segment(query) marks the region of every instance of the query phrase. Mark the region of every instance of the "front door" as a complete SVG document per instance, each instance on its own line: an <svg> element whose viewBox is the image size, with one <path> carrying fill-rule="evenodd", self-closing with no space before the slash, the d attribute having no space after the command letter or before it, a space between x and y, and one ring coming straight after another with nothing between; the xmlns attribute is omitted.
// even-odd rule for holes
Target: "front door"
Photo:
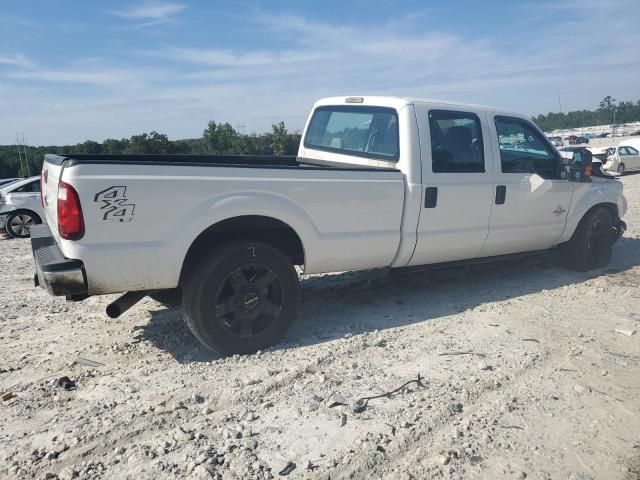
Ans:
<svg viewBox="0 0 640 480"><path fill-rule="evenodd" d="M491 150L487 143L489 132L485 124L476 113L455 109L437 110L416 104L415 108L418 122L421 150L423 197L418 225L416 249L408 265L419 265L474 258L478 256L487 238L493 186L490 172Z"/></svg>
<svg viewBox="0 0 640 480"><path fill-rule="evenodd" d="M499 150L495 152L494 195L487 242L481 254L484 257L546 249L555 245L563 233L571 204L573 184L567 180L560 178L559 155L536 127L527 120L522 118L494 115L488 115L493 122L489 122L494 145L499 145Z"/></svg>

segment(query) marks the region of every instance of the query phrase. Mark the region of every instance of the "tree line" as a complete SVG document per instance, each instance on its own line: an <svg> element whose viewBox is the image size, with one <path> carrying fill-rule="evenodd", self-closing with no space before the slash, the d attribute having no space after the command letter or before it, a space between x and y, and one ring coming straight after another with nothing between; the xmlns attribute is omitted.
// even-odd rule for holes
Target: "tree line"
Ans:
<svg viewBox="0 0 640 480"><path fill-rule="evenodd" d="M0 146L0 178L39 174L45 153L80 154L203 154L296 155L301 137L298 132L290 133L283 122L272 125L272 129L269 133L248 135L238 132L230 123L217 123L211 120L205 129L201 138L171 141L166 134L159 133L154 131L133 136L127 139L108 139L101 143L90 140L74 145L58 146L26 147L28 169L19 159L17 146ZM640 101L618 101L610 96L605 96L596 110L587 110L542 114L531 119L544 131L640 121Z"/></svg>
<svg viewBox="0 0 640 480"><path fill-rule="evenodd" d="M628 123L640 121L640 100L634 103L633 101L618 101L610 96L606 96L600 102L597 110L585 110L571 111L566 113L560 112L551 112L546 115L541 114L531 119L544 131L550 131L558 129L567 129L585 127L599 125L606 125Z"/></svg>
<svg viewBox="0 0 640 480"><path fill-rule="evenodd" d="M166 134L156 132L144 133L123 139L107 139L101 143L90 140L75 145L34 147L26 146L20 162L17 146L0 146L0 178L19 177L39 174L45 153L114 155L131 154L221 154L232 155L236 154L257 155L296 155L301 136L298 132L289 132L283 122L274 123L270 132L262 134L241 134L228 123L218 123L210 120L201 138L171 141ZM25 167L25 151L28 161Z"/></svg>

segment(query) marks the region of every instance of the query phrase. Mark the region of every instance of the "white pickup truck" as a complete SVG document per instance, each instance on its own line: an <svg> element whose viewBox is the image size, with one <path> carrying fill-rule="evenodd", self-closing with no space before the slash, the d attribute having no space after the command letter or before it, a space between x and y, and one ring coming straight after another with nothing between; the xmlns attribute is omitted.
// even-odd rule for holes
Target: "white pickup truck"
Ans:
<svg viewBox="0 0 640 480"><path fill-rule="evenodd" d="M213 350L225 354L253 352L281 340L295 318L298 301L298 264L308 273L388 267L398 269L436 267L547 251L560 246L569 265L583 270L604 266L609 260L614 242L623 233L626 204L619 180L592 176L589 162L576 159L570 172L557 151L527 117L493 108L392 97L338 97L316 102L305 128L297 157L153 155L144 156L46 155L42 173L42 193L47 224L32 228L32 241L38 282L50 292L76 301L94 295L129 292L108 306L107 313L114 318L146 295L170 303L181 303L184 317L196 337Z"/></svg>

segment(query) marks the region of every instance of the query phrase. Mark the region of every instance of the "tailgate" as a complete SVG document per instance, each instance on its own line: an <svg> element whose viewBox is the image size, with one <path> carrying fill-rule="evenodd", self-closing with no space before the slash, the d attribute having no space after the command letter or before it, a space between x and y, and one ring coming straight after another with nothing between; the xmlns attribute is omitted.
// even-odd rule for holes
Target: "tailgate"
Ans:
<svg viewBox="0 0 640 480"><path fill-rule="evenodd" d="M43 202L48 224L52 232L57 236L57 203L58 185L63 169L63 163L66 158L56 155L47 154L44 159L42 176L43 176L41 185Z"/></svg>

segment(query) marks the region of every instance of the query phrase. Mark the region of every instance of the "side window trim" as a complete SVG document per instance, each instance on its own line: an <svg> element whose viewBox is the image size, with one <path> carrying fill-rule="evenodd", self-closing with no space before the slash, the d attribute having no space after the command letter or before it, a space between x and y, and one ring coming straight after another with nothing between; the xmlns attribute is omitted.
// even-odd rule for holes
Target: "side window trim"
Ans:
<svg viewBox="0 0 640 480"><path fill-rule="evenodd" d="M430 132L431 166L431 173L437 174L442 173L448 174L453 173L461 174L468 173L474 174L487 172L485 149L485 143L482 120L477 112L473 112L458 110L432 109L427 109L427 119ZM434 141L434 133L432 130L432 114L458 115L462 118L472 118L475 122L480 141L479 152L481 160L480 169L474 170L440 170L436 171L434 168L434 157L433 153ZM442 135L442 131L438 123L439 134Z"/></svg>

